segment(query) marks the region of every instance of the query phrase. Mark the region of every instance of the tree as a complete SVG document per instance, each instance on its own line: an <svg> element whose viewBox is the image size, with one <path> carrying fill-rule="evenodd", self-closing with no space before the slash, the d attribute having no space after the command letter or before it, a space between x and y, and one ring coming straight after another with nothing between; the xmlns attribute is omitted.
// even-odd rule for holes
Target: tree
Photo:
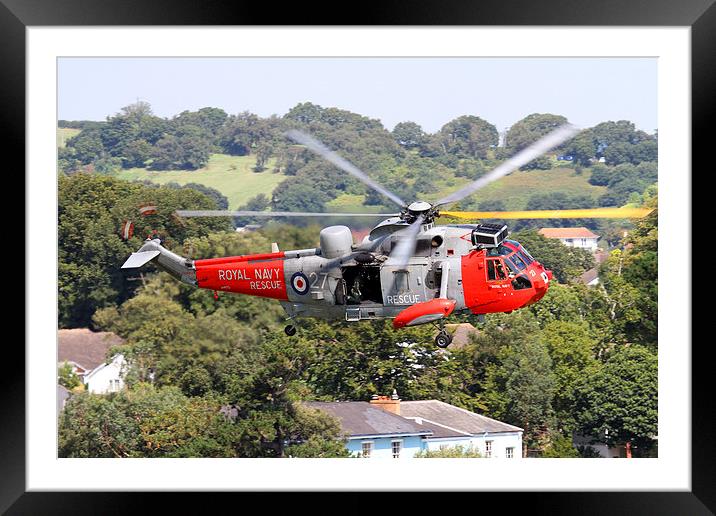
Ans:
<svg viewBox="0 0 716 516"><path fill-rule="evenodd" d="M560 431L568 433L576 429L576 423L574 419L574 395L575 385L585 376L593 373L598 367L594 354L596 343L590 334L589 327L584 323L561 320L555 320L545 325L542 334L542 339L546 345L553 364L554 384L554 398L552 403Z"/></svg>
<svg viewBox="0 0 716 516"><path fill-rule="evenodd" d="M403 147L407 149L417 148L423 145L426 136L420 125L414 122L407 121L409 122L400 122L393 129L392 134L396 142Z"/></svg>
<svg viewBox="0 0 716 516"><path fill-rule="evenodd" d="M200 192L212 200L213 200L218 210L227 210L229 206L227 197L216 189L202 184L194 183L188 183L179 188L188 188ZM166 185L169 186L171 182Z"/></svg>
<svg viewBox="0 0 716 516"><path fill-rule="evenodd" d="M124 154L123 161L123 165L125 168L138 167L144 167L147 160L150 159L152 152L152 147L146 140L138 139L127 144Z"/></svg>
<svg viewBox="0 0 716 516"><path fill-rule="evenodd" d="M630 442L641 452L645 452L653 446L658 430L657 410L658 406L658 371L656 355L642 346L632 345L617 348L601 369L582 378L576 389L576 418L583 433L601 441L606 439L608 443L623 444Z"/></svg>
<svg viewBox="0 0 716 516"><path fill-rule="evenodd" d="M482 456L477 449L471 445L466 447L460 445L457 445L445 448L441 448L437 450L421 450L413 456L416 458L481 458Z"/></svg>
<svg viewBox="0 0 716 516"><path fill-rule="evenodd" d="M596 163L592 168L592 172L588 181L591 184L597 186L607 186L612 178L613 169L605 165L600 163Z"/></svg>
<svg viewBox="0 0 716 516"><path fill-rule="evenodd" d="M132 183L104 176L85 174L76 174L72 176L60 176L58 183L58 271L59 319L61 327L87 326L96 308L122 302L130 297L137 284L127 281L120 267L129 255L141 246L143 239L155 229L165 238L165 245L170 248L193 236L198 236L227 227L226 220L189 219L181 220L174 216L175 210L180 208L215 209L215 204L202 193L189 189L176 189ZM157 214L142 218L138 211L139 206L146 202L155 202L159 208ZM135 236L126 242L121 236L122 225L127 219L135 223Z"/></svg>
<svg viewBox="0 0 716 516"><path fill-rule="evenodd" d="M503 348L498 354L499 360L498 364L488 366L484 396L491 416L516 425L524 429L523 440L523 455L526 456L528 448L540 447L552 424L553 417L552 404L554 393L554 376L552 370L552 363L546 346L532 335L522 340L518 340Z"/></svg>
<svg viewBox="0 0 716 516"><path fill-rule="evenodd" d="M160 139L155 146L152 155L153 160L150 168L154 170L184 169L195 170L204 166L208 163L212 148L211 142L202 134L201 129L195 126L184 126L181 135L167 134Z"/></svg>
<svg viewBox="0 0 716 516"><path fill-rule="evenodd" d="M574 446L570 438L559 434L552 437L550 443L541 455L542 458L576 458L580 457L580 453Z"/></svg>
<svg viewBox="0 0 716 516"><path fill-rule="evenodd" d="M317 212L321 212L325 211L325 203L331 200L331 196L324 189L316 188L315 185L306 183L301 179L288 178L277 186L272 193L271 207L272 211Z"/></svg>
<svg viewBox="0 0 716 516"><path fill-rule="evenodd" d="M271 201L265 194L261 193L249 199L244 205L239 207L238 211L266 211L270 206ZM257 222L258 219L254 217L234 217L234 225L238 227L243 226Z"/></svg>
<svg viewBox="0 0 716 516"><path fill-rule="evenodd" d="M72 365L65 361L58 368L58 383L68 389L71 390L83 384L78 376L74 373Z"/></svg>
<svg viewBox="0 0 716 516"><path fill-rule="evenodd" d="M75 394L67 403L60 416L59 427L59 457L98 457L113 458L136 457L237 457L235 446L237 438L235 425L222 414L220 400L213 398L187 398L175 387L166 387L158 389L146 384L142 384L133 389L105 396L88 393Z"/></svg>
<svg viewBox="0 0 716 516"><path fill-rule="evenodd" d="M511 155L516 153L530 145L557 128L567 123L567 118L558 115L534 113L517 122L511 126L506 135L506 151ZM538 169L547 170L551 168L551 162L549 158L545 156L541 156L520 168L524 170L533 169Z"/></svg>
<svg viewBox="0 0 716 516"><path fill-rule="evenodd" d="M207 138L213 141L218 135L221 129L228 117L227 113L223 109L210 107L205 107L195 111L184 111L177 116L172 121L173 125L177 128L184 126L190 126L199 127Z"/></svg>
<svg viewBox="0 0 716 516"><path fill-rule="evenodd" d="M266 120L260 118L254 114L247 111L235 115L229 116L224 123L220 131L218 142L225 152L232 155L247 155L253 152L258 144L262 142L267 142L273 139L275 135L274 131Z"/></svg>
<svg viewBox="0 0 716 516"><path fill-rule="evenodd" d="M476 116L465 115L445 124L433 138L435 143L442 154L450 154L459 157L486 158L489 147L498 145L499 136L495 126Z"/></svg>
<svg viewBox="0 0 716 516"><path fill-rule="evenodd" d="M646 217L638 221L635 228L622 243L623 247L612 252L609 258L600 268L600 276L609 308L609 314L615 328L623 334L623 338L631 342L637 342L654 349L658 346L658 214L656 209ZM656 207L656 197L651 199L652 207Z"/></svg>
<svg viewBox="0 0 716 516"><path fill-rule="evenodd" d="M88 164L97 159L105 155L106 151L101 136L102 132L100 128L86 129L75 136L67 140L66 147L72 150L73 157L77 159L83 164Z"/></svg>
<svg viewBox="0 0 716 516"><path fill-rule="evenodd" d="M254 172L261 172L266 169L266 164L269 159L272 155L274 151L274 147L270 143L266 142L262 142L257 145L256 152L256 163L253 169Z"/></svg>
<svg viewBox="0 0 716 516"><path fill-rule="evenodd" d="M571 140L563 144L566 153L573 156L575 163L584 166L590 166L591 162L594 158L597 152L597 147L592 134L588 129L580 132Z"/></svg>

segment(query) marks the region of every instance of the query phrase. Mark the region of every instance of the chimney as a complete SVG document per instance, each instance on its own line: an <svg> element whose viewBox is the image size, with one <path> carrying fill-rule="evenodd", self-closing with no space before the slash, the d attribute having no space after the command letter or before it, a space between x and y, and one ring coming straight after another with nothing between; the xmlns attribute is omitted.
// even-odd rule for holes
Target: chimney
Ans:
<svg viewBox="0 0 716 516"><path fill-rule="evenodd" d="M400 415L400 399L398 395L396 390L394 389L391 396L383 396L373 395L370 401L371 404L377 406L377 407L397 415Z"/></svg>

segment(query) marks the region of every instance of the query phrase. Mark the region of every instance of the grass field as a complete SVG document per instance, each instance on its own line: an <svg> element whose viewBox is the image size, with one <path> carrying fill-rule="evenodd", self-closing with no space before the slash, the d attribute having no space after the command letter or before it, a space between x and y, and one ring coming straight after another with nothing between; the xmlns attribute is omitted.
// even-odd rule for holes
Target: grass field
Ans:
<svg viewBox="0 0 716 516"><path fill-rule="evenodd" d="M470 204L476 205L481 201L498 199L503 201L507 210L518 210L525 209L530 197L534 195L556 192L562 192L570 196L581 195L589 195L596 200L601 195L606 192L606 187L593 186L587 182L592 172L584 169L580 175L570 168L555 168L550 170L517 171L485 187L468 198ZM442 192L437 198L450 192Z"/></svg>
<svg viewBox="0 0 716 516"><path fill-rule="evenodd" d="M260 173L256 173L251 170L256 161L254 156L232 156L221 154L213 154L206 167L195 171L151 171L141 168L136 168L124 170L118 173L119 178L127 180L148 180L160 184L175 182L181 185L188 183L196 183L215 188L228 198L230 209L235 209L242 205L257 194L263 193L269 197L274 189L287 176L273 173L274 159L269 160L266 170Z"/></svg>
<svg viewBox="0 0 716 516"><path fill-rule="evenodd" d="M80 129L66 128L57 128L57 144L58 148L65 147L65 144L68 139L80 133Z"/></svg>
<svg viewBox="0 0 716 516"><path fill-rule="evenodd" d="M517 171L491 184L468 198L468 203L475 206L481 201L497 199L502 200L508 210L518 210L525 209L531 195L561 192L571 196L580 195L591 195L596 200L599 196L606 192L606 188L594 186L588 183L591 171L586 169L579 175L569 168L556 168L549 170ZM356 212L377 211L371 207L361 205L365 196L344 194L326 204L327 209L346 212ZM440 190L424 199L429 202L433 202L464 186L468 182L459 177L454 186Z"/></svg>

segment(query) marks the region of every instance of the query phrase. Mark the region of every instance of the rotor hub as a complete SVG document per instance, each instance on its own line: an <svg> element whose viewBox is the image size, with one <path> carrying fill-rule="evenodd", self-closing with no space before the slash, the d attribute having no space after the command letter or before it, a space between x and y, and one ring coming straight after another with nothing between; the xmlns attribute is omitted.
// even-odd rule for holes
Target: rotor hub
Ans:
<svg viewBox="0 0 716 516"><path fill-rule="evenodd" d="M415 201L402 210L401 218L407 222L411 223L416 220L417 217L422 216L426 224L432 222L438 214L436 208L428 202L422 201Z"/></svg>

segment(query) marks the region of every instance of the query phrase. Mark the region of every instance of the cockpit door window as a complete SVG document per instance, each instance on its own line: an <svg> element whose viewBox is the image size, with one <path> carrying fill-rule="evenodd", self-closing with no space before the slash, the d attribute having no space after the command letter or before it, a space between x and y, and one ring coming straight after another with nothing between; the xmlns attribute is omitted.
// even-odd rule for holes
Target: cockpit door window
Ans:
<svg viewBox="0 0 716 516"><path fill-rule="evenodd" d="M487 259L487 273L489 281L498 281L507 279L507 274L504 266L501 260L497 259Z"/></svg>

